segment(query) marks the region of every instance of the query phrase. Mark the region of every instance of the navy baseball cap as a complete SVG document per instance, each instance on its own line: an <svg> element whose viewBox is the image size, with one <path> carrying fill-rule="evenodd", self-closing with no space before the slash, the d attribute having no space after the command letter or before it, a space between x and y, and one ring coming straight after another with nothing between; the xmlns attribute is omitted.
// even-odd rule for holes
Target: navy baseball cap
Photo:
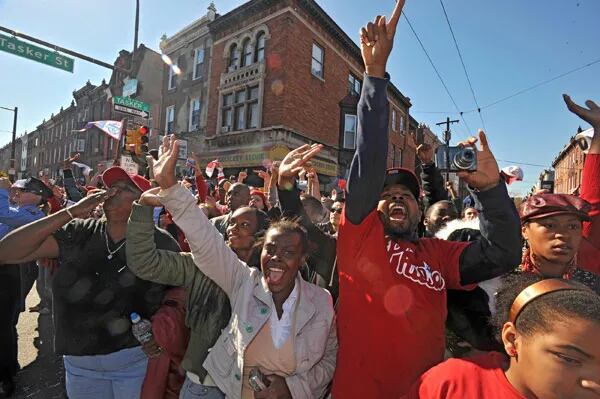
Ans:
<svg viewBox="0 0 600 399"><path fill-rule="evenodd" d="M411 170L403 168L391 168L386 171L386 175L384 183L384 190L387 186L396 184L403 185L409 189L414 196L417 201L420 197L420 185L419 181L416 176Z"/></svg>

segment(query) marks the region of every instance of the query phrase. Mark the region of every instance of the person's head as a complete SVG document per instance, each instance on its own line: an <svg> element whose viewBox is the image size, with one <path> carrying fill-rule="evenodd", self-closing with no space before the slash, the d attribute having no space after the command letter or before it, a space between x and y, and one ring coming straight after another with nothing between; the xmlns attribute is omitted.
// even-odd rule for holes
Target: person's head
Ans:
<svg viewBox="0 0 600 399"><path fill-rule="evenodd" d="M291 292L294 286L295 279L299 271L306 259L308 251L308 240L306 231L296 222L283 219L275 223L267 230L261 254L261 268L267 284L272 294L282 294L286 299Z"/></svg>
<svg viewBox="0 0 600 399"><path fill-rule="evenodd" d="M479 217L479 213L476 208L470 207L468 207L464 209L462 213L462 218L465 220L473 220Z"/></svg>
<svg viewBox="0 0 600 399"><path fill-rule="evenodd" d="M234 250L248 250L253 247L258 237L265 231L268 226L268 218L265 213L255 208L248 206L243 206L234 211L230 219L227 228L228 245Z"/></svg>
<svg viewBox="0 0 600 399"><path fill-rule="evenodd" d="M337 201L333 203L330 214L329 220L331 224L335 229L337 232L341 218L344 206L344 202L342 201Z"/></svg>
<svg viewBox="0 0 600 399"><path fill-rule="evenodd" d="M151 188L151 183L140 175L131 176L123 169L119 167L112 167L103 172L102 179L106 187L115 191L115 194L106 200L103 205L104 211L108 219L117 218L121 220L127 220L131 212L133 202L139 198L143 192Z"/></svg>
<svg viewBox="0 0 600 399"><path fill-rule="evenodd" d="M582 221L590 220L588 214L592 206L586 201L571 195L542 193L531 196L521 205L520 212L523 238L527 241L529 249L526 255L525 263L531 261L541 274L547 277L559 277L574 263L582 238Z"/></svg>
<svg viewBox="0 0 600 399"><path fill-rule="evenodd" d="M266 198L263 192L255 189L250 192L251 197L250 200L249 205L260 210L265 212L268 211Z"/></svg>
<svg viewBox="0 0 600 399"><path fill-rule="evenodd" d="M394 168L387 171L383 190L380 194L380 199L378 205L378 210L380 214L386 235L397 239L410 240L415 239L418 225L421 217L421 213L418 201L420 190L419 183L413 172L403 168Z"/></svg>
<svg viewBox="0 0 600 399"><path fill-rule="evenodd" d="M497 296L497 310L494 320L501 342L510 358L510 366L506 373L509 380L513 386L526 396L546 399L581 398L595 398L594 394L581 386L581 380L590 380L600 383L600 346L597 341L600 331L600 296L580 284L560 279L541 280L541 277L531 273L517 273L506 277Z"/></svg>
<svg viewBox="0 0 600 399"><path fill-rule="evenodd" d="M227 191L225 198L225 202L229 209L232 212L243 206L247 206L250 201L250 191L248 186L242 183L236 183L231 185Z"/></svg>
<svg viewBox="0 0 600 399"><path fill-rule="evenodd" d="M331 209L335 201L331 198L327 196L322 196L321 201L322 205L329 211L331 211Z"/></svg>
<svg viewBox="0 0 600 399"><path fill-rule="evenodd" d="M19 206L24 206L28 205L39 206L53 196L52 190L45 185L42 181L33 177L27 179L17 180L11 187L11 193L12 201Z"/></svg>
<svg viewBox="0 0 600 399"><path fill-rule="evenodd" d="M424 222L426 228L429 233L434 234L443 227L450 221L458 218L458 214L452 202L444 200L445 201L439 201L429 207L426 211Z"/></svg>
<svg viewBox="0 0 600 399"><path fill-rule="evenodd" d="M321 202L316 198L312 196L304 196L301 200L304 209L313 224L323 223L327 221L328 212L323 206Z"/></svg>

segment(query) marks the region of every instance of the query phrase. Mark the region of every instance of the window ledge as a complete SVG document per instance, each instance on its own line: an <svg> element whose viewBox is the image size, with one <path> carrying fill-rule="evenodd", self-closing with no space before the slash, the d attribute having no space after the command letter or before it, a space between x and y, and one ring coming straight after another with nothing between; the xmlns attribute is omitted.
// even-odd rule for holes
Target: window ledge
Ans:
<svg viewBox="0 0 600 399"><path fill-rule="evenodd" d="M324 78L318 76L311 72L312 77L322 82L322 83L326 83L325 82Z"/></svg>

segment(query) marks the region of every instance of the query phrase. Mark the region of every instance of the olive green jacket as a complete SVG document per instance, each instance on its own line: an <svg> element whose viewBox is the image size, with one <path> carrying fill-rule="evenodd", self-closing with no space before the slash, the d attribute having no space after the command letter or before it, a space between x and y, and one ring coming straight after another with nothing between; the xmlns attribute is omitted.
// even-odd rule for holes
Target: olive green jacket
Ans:
<svg viewBox="0 0 600 399"><path fill-rule="evenodd" d="M191 253L157 250L153 238L154 229L153 214L153 207L145 206L134 203L128 225L126 238L127 242L126 250L128 267L139 278L157 283L185 288L187 292L187 305L186 324L191 330L190 340L181 366L187 371L199 376L201 381L205 378L206 372L202 365L221 333L228 323L231 315L231 308L228 297L220 287L202 273L194 263Z"/></svg>

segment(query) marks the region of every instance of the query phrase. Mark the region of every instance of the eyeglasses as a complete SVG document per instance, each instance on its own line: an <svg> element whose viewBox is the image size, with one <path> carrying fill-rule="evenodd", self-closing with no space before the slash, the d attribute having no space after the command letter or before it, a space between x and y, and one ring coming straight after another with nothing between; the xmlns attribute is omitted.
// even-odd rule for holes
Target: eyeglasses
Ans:
<svg viewBox="0 0 600 399"><path fill-rule="evenodd" d="M332 207L331 212L334 212L338 214L342 214L343 210L342 208L333 208Z"/></svg>

